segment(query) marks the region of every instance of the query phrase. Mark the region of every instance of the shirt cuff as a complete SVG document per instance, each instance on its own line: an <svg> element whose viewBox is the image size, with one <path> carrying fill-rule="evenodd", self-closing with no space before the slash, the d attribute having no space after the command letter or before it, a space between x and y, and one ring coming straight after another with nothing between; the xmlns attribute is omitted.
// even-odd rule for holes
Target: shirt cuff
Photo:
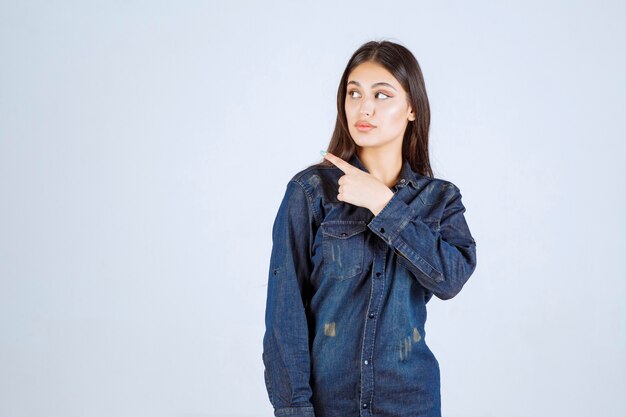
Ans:
<svg viewBox="0 0 626 417"><path fill-rule="evenodd" d="M280 408L276 409L274 413L276 417L281 417L285 416L290 417L315 417L314 410L313 406L303 406L299 407L290 407Z"/></svg>
<svg viewBox="0 0 626 417"><path fill-rule="evenodd" d="M412 219L417 217L417 213L411 206L407 204L400 198L399 193L395 192L393 196L378 214L369 222L368 227L389 245L396 246L391 244L404 228Z"/></svg>

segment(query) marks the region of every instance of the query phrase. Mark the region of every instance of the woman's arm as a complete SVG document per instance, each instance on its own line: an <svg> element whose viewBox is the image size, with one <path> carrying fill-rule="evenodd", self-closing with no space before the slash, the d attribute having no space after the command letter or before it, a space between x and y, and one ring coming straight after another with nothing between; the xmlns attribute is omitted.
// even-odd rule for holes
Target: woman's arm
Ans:
<svg viewBox="0 0 626 417"><path fill-rule="evenodd" d="M263 357L266 388L276 416L314 417L314 410L310 400L312 393L310 385L310 358L308 334L308 326L305 310L307 299L307 287L312 267L310 251L311 240L313 236L314 216L305 190L300 183L292 179L288 184L273 225L273 242L270 263L265 319L266 330L263 341Z"/></svg>
<svg viewBox="0 0 626 417"><path fill-rule="evenodd" d="M438 230L431 229L418 215L414 208L402 200L397 192L367 226L399 253L401 263L411 270L420 283L441 299L449 299L457 295L476 268L476 243L471 234L464 216L465 208L462 203L460 189L451 183L444 186L446 203Z"/></svg>

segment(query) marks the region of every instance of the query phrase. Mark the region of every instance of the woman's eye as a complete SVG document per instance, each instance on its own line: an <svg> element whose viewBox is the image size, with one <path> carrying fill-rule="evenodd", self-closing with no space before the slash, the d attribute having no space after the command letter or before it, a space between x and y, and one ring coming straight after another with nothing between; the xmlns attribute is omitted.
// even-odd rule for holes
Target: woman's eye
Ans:
<svg viewBox="0 0 626 417"><path fill-rule="evenodd" d="M391 97L392 96L390 96L383 92L377 92L376 95L381 95L384 97L380 97L384 100ZM358 93L356 90L352 90L348 92L348 96L352 98L356 97L352 94L355 93L359 94Z"/></svg>

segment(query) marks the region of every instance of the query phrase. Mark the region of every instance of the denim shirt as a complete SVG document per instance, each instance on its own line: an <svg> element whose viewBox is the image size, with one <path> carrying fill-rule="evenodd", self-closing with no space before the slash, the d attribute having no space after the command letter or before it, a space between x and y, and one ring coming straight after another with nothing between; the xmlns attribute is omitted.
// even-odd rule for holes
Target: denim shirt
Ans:
<svg viewBox="0 0 626 417"><path fill-rule="evenodd" d="M476 244L466 222L459 188L449 181L420 175L404 160L399 179L393 187L393 197L376 216L368 209L337 200L339 178L345 174L337 167L311 166L299 172L289 181L273 225L262 356L266 389L276 416L321 417L392 417L441 416L439 363L426 343L425 324L427 316L426 305L433 294L444 301L458 294L476 267ZM368 172L355 153L348 163Z"/></svg>

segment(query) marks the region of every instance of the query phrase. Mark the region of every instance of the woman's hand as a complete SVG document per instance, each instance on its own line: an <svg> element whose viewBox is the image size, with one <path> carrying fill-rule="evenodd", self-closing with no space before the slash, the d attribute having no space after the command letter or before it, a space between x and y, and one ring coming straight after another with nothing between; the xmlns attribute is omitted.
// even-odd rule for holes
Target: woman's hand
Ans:
<svg viewBox="0 0 626 417"><path fill-rule="evenodd" d="M394 194L384 183L372 175L352 165L346 161L328 152L323 156L345 173L338 181L339 187L337 199L358 206L367 208L376 216L386 205L390 201Z"/></svg>

